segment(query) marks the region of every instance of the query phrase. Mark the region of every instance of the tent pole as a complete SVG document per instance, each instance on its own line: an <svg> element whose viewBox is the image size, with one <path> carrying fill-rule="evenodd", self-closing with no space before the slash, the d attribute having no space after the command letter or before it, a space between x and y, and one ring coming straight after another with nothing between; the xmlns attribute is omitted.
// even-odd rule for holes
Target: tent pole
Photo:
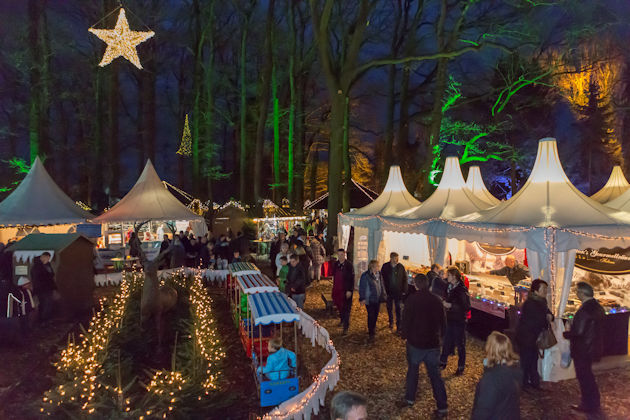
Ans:
<svg viewBox="0 0 630 420"><path fill-rule="evenodd" d="M297 326L295 321L293 322L294 330L294 343L295 347L296 361L297 359L298 351L297 332ZM296 368L297 370L297 365Z"/></svg>

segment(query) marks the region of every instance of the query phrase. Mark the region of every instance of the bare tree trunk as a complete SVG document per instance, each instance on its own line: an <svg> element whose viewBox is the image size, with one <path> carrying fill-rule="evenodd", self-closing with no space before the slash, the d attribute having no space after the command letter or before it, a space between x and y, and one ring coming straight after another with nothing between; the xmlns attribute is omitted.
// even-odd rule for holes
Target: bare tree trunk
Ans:
<svg viewBox="0 0 630 420"><path fill-rule="evenodd" d="M239 197L242 202L246 201L247 170L248 152L246 126L247 104L246 73L246 48L249 17L244 20L242 27L240 54L240 122L239 129L240 139L239 162Z"/></svg>
<svg viewBox="0 0 630 420"><path fill-rule="evenodd" d="M192 190L194 195L200 194L200 148L199 144L200 136L200 126L202 119L201 115L202 77L202 66L204 38L201 28L201 12L199 0L193 0L192 5L193 9L194 35L194 45L193 88L193 108L192 133Z"/></svg>
<svg viewBox="0 0 630 420"><path fill-rule="evenodd" d="M215 43L214 39L215 35L214 28L214 0L211 0L209 8L209 20L208 25L210 33L208 37L209 43L209 49L207 61L205 67L206 106L204 115L205 135L205 149L206 147L205 160L206 168L210 168L214 166L214 151L216 146L214 138L214 107L215 103L214 86L214 53ZM213 179L210 173L206 173L201 175L206 177L207 196L209 201L213 203Z"/></svg>
<svg viewBox="0 0 630 420"><path fill-rule="evenodd" d="M342 204L342 208L344 212L348 212L350 209L350 193L352 186L352 172L349 148L349 130L350 108L349 99L346 95L344 105L343 145L343 159L344 181Z"/></svg>
<svg viewBox="0 0 630 420"><path fill-rule="evenodd" d="M256 201L262 199L262 187L264 180L262 172L262 166L264 158L264 144L265 130L270 96L271 78L273 63L272 33L274 22L274 14L275 0L269 0L268 5L266 28L265 44L264 48L265 62L261 75L260 81L259 112L256 133L256 144L255 148L256 152L254 162L254 195Z"/></svg>
<svg viewBox="0 0 630 420"><path fill-rule="evenodd" d="M121 174L120 167L119 132L119 102L120 98L119 85L119 62L114 62L109 65L110 75L109 106L109 167L110 169L108 175L109 197L118 197L119 191L119 181Z"/></svg>

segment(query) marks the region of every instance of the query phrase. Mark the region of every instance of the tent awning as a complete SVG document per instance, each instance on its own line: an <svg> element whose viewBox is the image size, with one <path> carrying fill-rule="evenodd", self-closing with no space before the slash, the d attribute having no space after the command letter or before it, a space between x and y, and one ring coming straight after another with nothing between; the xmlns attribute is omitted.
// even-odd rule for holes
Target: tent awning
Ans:
<svg viewBox="0 0 630 420"><path fill-rule="evenodd" d="M256 274L260 272L257 266L252 263L244 262L237 262L229 264L228 268L231 275L240 274L238 273L249 274Z"/></svg>
<svg viewBox="0 0 630 420"><path fill-rule="evenodd" d="M278 291L278 287L275 283L265 276L260 273L254 274L245 274L237 276L237 287L239 287L244 294L249 294Z"/></svg>
<svg viewBox="0 0 630 420"><path fill-rule="evenodd" d="M251 310L253 325L261 325L278 324L284 322L290 322L299 321L300 317L299 313L294 309L285 295L279 292L273 292L271 293L263 293L253 294L248 296L248 303Z"/></svg>

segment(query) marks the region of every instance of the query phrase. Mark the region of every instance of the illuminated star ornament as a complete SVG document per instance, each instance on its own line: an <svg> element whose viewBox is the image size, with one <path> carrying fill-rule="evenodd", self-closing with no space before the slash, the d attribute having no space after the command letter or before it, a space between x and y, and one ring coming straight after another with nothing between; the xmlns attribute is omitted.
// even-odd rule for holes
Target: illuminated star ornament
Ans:
<svg viewBox="0 0 630 420"><path fill-rule="evenodd" d="M107 65L117 58L121 56L134 64L138 69L143 69L137 53L136 46L141 43L154 36L155 32L151 31L143 32L130 30L124 8L120 8L116 25L114 29L101 29L89 28L89 31L108 44L107 48L99 66L103 67Z"/></svg>

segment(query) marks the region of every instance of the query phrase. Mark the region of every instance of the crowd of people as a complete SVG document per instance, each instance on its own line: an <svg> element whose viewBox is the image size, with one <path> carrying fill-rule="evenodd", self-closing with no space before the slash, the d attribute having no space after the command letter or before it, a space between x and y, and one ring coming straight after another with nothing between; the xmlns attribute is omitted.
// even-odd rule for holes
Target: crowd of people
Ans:
<svg viewBox="0 0 630 420"><path fill-rule="evenodd" d="M457 351L458 360L455 375L463 375L466 367L466 325L470 316L471 306L467 279L456 266L444 268L434 263L426 274L418 274L410 281L397 253L393 252L387 262L380 267L376 260L370 261L367 270L361 274L358 287L359 303L365 306L367 314L368 344L374 341L376 324L382 303L386 303L389 327L406 340L408 366L402 407L414 406L417 393L420 365L424 364L436 404L435 417L446 418L448 411L448 398L441 372L447 368L447 359ZM541 355L540 335L549 329L554 318L547 304L548 283L540 279L534 279L525 302L519 302L520 313L516 330L509 335L496 331L490 334L485 345L484 373L477 386L471 419L520 419L520 395L522 390L535 393L541 390L538 362ZM581 401L571 407L576 411L589 414L600 414L600 396L591 365L600 359L603 351L601 326L605 313L602 307L594 298L593 288L587 283L581 281L577 286L577 296L583 303L571 322L565 325L564 337L570 341L570 348L581 393ZM339 248L333 268L333 299L338 310L343 334L348 332L354 287L353 265L347 258L345 250ZM520 278L526 270L515 261L506 261L506 269L497 274ZM347 397L357 407L362 400L356 396Z"/></svg>
<svg viewBox="0 0 630 420"><path fill-rule="evenodd" d="M160 245L160 252L165 252L161 268L169 268L188 267L218 269L226 269L229 263L245 261L250 259L250 251L251 241L242 232L238 232L235 236L230 233L214 236L210 233L203 236L196 236L191 232L182 231L170 238L168 234L163 234L163 239ZM135 232L131 232L128 239L129 247L129 253L131 257L138 257L140 253L141 242Z"/></svg>

